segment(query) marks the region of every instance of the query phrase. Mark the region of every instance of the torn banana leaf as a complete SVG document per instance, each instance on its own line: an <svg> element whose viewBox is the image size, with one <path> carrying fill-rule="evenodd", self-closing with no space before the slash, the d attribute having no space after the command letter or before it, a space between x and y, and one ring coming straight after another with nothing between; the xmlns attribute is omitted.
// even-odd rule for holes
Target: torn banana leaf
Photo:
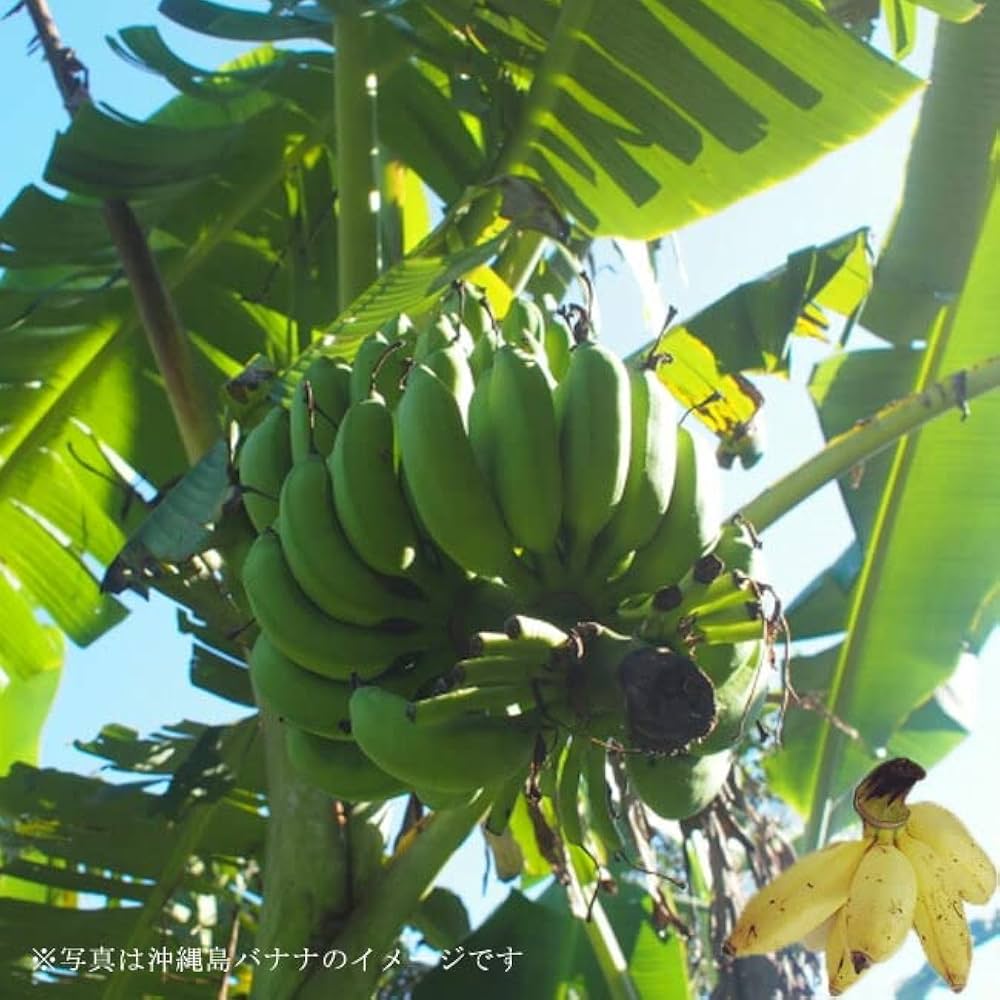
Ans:
<svg viewBox="0 0 1000 1000"><path fill-rule="evenodd" d="M837 313L852 322L872 285L872 257L866 229L860 229L820 247L809 247L790 255L784 266L754 281L743 284L686 321L665 331L654 344L646 362L655 365L659 378L686 409L690 409L720 440L720 461L725 464L738 454L745 467L753 464L761 454L760 429L754 422L765 399L742 373L749 372L781 373L787 370L789 341L795 335L826 339L827 313Z"/></svg>

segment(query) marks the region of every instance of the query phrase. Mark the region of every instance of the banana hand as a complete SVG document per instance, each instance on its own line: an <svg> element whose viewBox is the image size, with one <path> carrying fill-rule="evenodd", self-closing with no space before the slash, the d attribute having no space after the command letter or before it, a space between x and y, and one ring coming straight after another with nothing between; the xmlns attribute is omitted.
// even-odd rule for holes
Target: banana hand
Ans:
<svg viewBox="0 0 1000 1000"><path fill-rule="evenodd" d="M727 953L734 956L770 953L781 949L799 940L845 905L857 870L871 842L861 840L838 842L802 857L770 883L760 889L743 910L724 947Z"/></svg>

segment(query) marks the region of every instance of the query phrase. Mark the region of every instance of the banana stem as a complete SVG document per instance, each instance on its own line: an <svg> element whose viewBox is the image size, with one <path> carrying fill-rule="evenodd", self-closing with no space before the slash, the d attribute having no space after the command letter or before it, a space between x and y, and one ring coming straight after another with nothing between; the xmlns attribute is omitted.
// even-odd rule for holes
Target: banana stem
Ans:
<svg viewBox="0 0 1000 1000"><path fill-rule="evenodd" d="M128 203L117 199L105 199L101 205L106 226L122 265L147 341L164 382L164 390L189 464L193 466L213 445L220 431L210 396L200 384L195 371L190 343L182 325L174 303L142 228ZM72 118L81 107L92 103L86 80L85 69L61 39L46 0L27 0L25 5L65 106Z"/></svg>
<svg viewBox="0 0 1000 1000"><path fill-rule="evenodd" d="M1000 386L1000 356L995 356L953 373L923 390L889 404L868 418L858 421L852 429L830 440L821 451L750 501L738 513L758 531L763 531L824 485L842 475L924 424L955 407L965 418L969 401Z"/></svg>
<svg viewBox="0 0 1000 1000"><path fill-rule="evenodd" d="M368 892L352 912L330 945L349 955L360 955L370 949L373 956L386 955L400 929L413 912L445 863L489 810L491 794L480 794L468 805L435 813L409 843L391 859L381 874L376 891ZM348 1000L369 997L381 972L381 963L376 960L367 963L351 964L340 970L318 971L307 980L296 995L296 1000L324 1000L333 995Z"/></svg>

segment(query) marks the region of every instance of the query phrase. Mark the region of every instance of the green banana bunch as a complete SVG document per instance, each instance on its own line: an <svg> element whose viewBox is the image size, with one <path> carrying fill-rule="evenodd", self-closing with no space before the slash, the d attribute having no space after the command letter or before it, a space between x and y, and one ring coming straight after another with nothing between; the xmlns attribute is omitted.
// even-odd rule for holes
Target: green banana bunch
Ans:
<svg viewBox="0 0 1000 1000"><path fill-rule="evenodd" d="M359 687L350 698L350 715L352 732L358 745L377 765L409 787L431 788L446 792L466 792L498 784L518 772L525 773L534 749L536 730L523 719L477 715L465 718L460 714L446 720L425 723L413 715L411 704L407 699L376 686Z"/></svg>
<svg viewBox="0 0 1000 1000"><path fill-rule="evenodd" d="M244 506L252 524L259 533L266 530L273 522L278 513L278 499L282 482L292 463L289 429L290 423L288 411L274 406L243 440L237 456L237 468Z"/></svg>
<svg viewBox="0 0 1000 1000"><path fill-rule="evenodd" d="M269 531L258 536L244 561L242 579L254 615L260 628L283 654L306 669L337 680L349 680L355 673L364 680L376 677L398 661L445 641L440 628L408 622L388 622L377 628L366 628L341 622L328 616L305 595L288 566L277 534Z"/></svg>

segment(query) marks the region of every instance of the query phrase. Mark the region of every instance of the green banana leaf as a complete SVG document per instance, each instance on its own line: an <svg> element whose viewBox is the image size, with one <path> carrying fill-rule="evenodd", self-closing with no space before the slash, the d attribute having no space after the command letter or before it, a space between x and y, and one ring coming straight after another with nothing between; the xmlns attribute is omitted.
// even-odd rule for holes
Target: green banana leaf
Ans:
<svg viewBox="0 0 1000 1000"><path fill-rule="evenodd" d="M0 814L7 818L0 831L4 854L0 874L0 960L5 968L4 995L17 996L29 987L31 964L16 964L40 947L55 949L56 977L77 996L135 996L157 991L156 975L145 971L105 971L86 976L58 966L60 948L146 948L194 934L203 944L226 948L233 921L241 911L252 919L258 907L251 889L254 869L262 854L266 822L261 812L263 772L255 717L229 726L209 727L185 721L143 740L125 726L111 726L81 748L132 779L122 784L18 763L0 781ZM209 985L218 990L218 979L192 975L173 996L204 996ZM79 893L105 900L103 908L79 908ZM248 925L241 930L241 941L249 947L253 933ZM198 914L215 912L218 918L203 923ZM152 794L153 786L166 784L162 794Z"/></svg>
<svg viewBox="0 0 1000 1000"><path fill-rule="evenodd" d="M996 56L1000 43L1000 7L993 2L969 25L940 24L931 75L933 83L926 95L914 139L903 194L903 204L910 208L897 216L886 247L878 260L876 285L860 319L862 325L883 338L899 345L926 339L942 303L953 302L962 288L995 182L994 146L1000 111L1000 76Z"/></svg>
<svg viewBox="0 0 1000 1000"><path fill-rule="evenodd" d="M25 677L15 675L0 685L0 733L4 734L3 742L0 746L0 777L8 773L12 765L17 761L37 765L39 757L39 744L42 728L57 691L61 676L61 664L51 669L42 670Z"/></svg>
<svg viewBox="0 0 1000 1000"><path fill-rule="evenodd" d="M414 993L415 1000L476 996L486 1000L505 1000L511 996L554 997L574 994L591 997L617 995L609 990L591 949L584 923L569 912L564 889L553 883L536 902L516 891L469 937L443 955L439 967L421 979ZM620 986L616 994L663 1000L690 1000L695 994L688 978L685 946L676 935L660 941L650 923L649 901L637 885L623 881L618 896L604 896L600 899L622 947L633 989L631 993ZM487 975L476 965L479 952L489 953ZM502 955L510 948L510 969Z"/></svg>
<svg viewBox="0 0 1000 1000"><path fill-rule="evenodd" d="M872 765L876 751L905 745L922 764L930 766L954 745L954 732L937 728L942 737L914 743L901 729L926 725L928 719L914 717L952 673L975 619L983 632L981 608L997 586L1000 545L995 519L1000 497L1000 469L985 458L993 453L1000 401L994 393L979 400L968 420L960 413L927 426L895 449L870 529L860 573L847 602L846 638L826 656L826 709L862 735L863 741L850 741L826 719L812 718L810 726L791 729L783 751L770 760L768 772L775 791L811 820L807 836L815 841L822 833L822 805L844 792ZM917 389L1000 350L1000 337L990 319L1000 306L1000 194L994 195L961 297L953 309L944 308L915 382Z"/></svg>

